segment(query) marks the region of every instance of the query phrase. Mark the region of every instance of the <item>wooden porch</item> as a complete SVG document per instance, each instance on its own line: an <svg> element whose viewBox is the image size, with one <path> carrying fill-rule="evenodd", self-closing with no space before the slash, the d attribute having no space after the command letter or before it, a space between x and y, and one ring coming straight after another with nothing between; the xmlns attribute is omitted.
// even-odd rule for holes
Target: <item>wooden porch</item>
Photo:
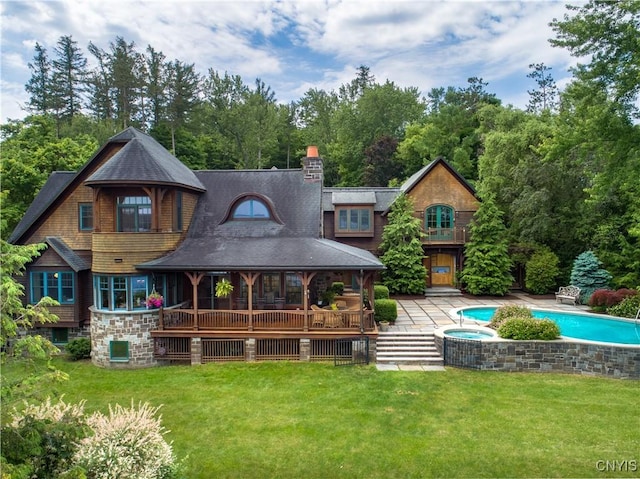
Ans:
<svg viewBox="0 0 640 479"><path fill-rule="evenodd" d="M359 309L330 310L322 309L298 310L226 310L160 309L159 314L159 326L153 335L164 334L169 332L198 333L207 332L211 333L268 332L315 332L324 333L331 332L351 334L356 334L364 332L371 333L376 331L373 310Z"/></svg>

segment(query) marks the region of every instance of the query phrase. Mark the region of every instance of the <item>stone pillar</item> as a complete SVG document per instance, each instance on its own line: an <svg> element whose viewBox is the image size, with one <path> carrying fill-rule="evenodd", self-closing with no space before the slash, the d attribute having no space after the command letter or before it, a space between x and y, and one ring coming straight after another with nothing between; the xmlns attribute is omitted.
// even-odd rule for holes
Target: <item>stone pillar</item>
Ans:
<svg viewBox="0 0 640 479"><path fill-rule="evenodd" d="M197 365L202 364L202 343L201 338L191 338L191 365Z"/></svg>
<svg viewBox="0 0 640 479"><path fill-rule="evenodd" d="M301 340L300 338L300 361L310 361L311 350L310 343L310 339L306 338L302 338Z"/></svg>

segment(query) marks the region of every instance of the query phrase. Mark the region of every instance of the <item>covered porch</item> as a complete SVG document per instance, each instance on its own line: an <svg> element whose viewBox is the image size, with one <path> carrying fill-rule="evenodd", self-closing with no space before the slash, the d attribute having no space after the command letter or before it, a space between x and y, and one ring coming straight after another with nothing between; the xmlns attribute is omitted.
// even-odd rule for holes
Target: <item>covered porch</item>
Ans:
<svg viewBox="0 0 640 479"><path fill-rule="evenodd" d="M333 274L325 271L275 272L185 272L190 282L192 292L191 299L175 307L159 309L158 331L167 332L171 331L220 333L266 331L307 332L333 330L351 334L375 331L374 311L372 307L374 272L361 270L351 276L357 287L356 291L335 296L331 304L318 305L327 289L331 287ZM214 281L228 280L234 287L229 297L213 298ZM209 307L201 308L203 302ZM202 282L208 283L203 289Z"/></svg>

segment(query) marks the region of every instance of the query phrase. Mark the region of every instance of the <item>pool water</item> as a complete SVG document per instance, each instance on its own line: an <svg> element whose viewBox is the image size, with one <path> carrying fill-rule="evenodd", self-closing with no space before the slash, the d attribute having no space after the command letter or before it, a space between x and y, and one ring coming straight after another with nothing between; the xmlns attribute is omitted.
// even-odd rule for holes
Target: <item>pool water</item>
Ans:
<svg viewBox="0 0 640 479"><path fill-rule="evenodd" d="M445 331L445 335L447 336L464 339L485 339L493 337L492 334L479 331L461 330L452 330L448 331Z"/></svg>
<svg viewBox="0 0 640 479"><path fill-rule="evenodd" d="M574 313L532 309L533 316L540 319L547 318L553 321L558 325L562 336L571 338L602 342L626 344L640 345L640 324L633 321L618 320L587 313ZM463 308L457 312L458 318L461 313L464 319L489 322L497 307L480 307L478 308Z"/></svg>

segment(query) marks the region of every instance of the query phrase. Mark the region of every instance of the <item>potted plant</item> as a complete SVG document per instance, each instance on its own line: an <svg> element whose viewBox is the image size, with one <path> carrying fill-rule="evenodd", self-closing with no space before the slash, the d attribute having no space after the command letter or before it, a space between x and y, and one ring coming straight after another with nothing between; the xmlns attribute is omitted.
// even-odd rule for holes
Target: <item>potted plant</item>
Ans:
<svg viewBox="0 0 640 479"><path fill-rule="evenodd" d="M380 331L384 332L388 331L390 323L389 322L389 321L384 320L379 322L380 330Z"/></svg>
<svg viewBox="0 0 640 479"><path fill-rule="evenodd" d="M216 283L215 295L219 298L227 298L232 293L234 288L231 282L225 278L224 278Z"/></svg>
<svg viewBox="0 0 640 479"><path fill-rule="evenodd" d="M157 309L163 306L164 302L163 296L154 289L147 297L145 302L148 309Z"/></svg>

